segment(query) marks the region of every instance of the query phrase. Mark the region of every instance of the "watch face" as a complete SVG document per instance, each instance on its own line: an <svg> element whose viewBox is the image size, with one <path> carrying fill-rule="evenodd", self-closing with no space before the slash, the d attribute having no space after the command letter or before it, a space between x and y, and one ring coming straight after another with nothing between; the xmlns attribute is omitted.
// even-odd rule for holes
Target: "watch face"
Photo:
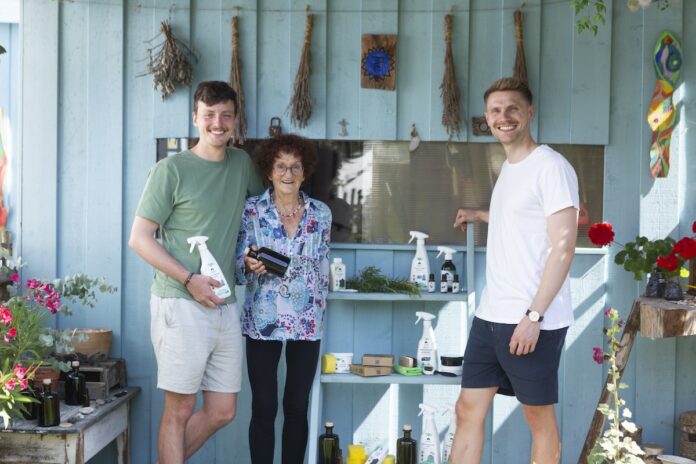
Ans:
<svg viewBox="0 0 696 464"><path fill-rule="evenodd" d="M535 322L539 321L540 316L538 312L534 311L529 311L528 314L529 319L533 322Z"/></svg>

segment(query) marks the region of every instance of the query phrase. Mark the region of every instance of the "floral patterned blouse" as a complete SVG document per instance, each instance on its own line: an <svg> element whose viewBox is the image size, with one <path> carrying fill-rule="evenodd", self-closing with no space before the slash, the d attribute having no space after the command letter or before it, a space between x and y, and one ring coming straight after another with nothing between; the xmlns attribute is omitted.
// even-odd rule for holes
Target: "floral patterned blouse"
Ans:
<svg viewBox="0 0 696 464"><path fill-rule="evenodd" d="M286 232L271 198L272 187L261 195L249 198L244 208L237 246L238 284L247 284L242 319L242 333L254 339L267 340L317 340L321 338L323 320L329 281L329 247L332 216L328 206L299 192L306 208L294 237L290 238ZM252 272L244 273L244 249L252 245L269 248L291 258L290 264L283 278L270 273L260 275Z"/></svg>

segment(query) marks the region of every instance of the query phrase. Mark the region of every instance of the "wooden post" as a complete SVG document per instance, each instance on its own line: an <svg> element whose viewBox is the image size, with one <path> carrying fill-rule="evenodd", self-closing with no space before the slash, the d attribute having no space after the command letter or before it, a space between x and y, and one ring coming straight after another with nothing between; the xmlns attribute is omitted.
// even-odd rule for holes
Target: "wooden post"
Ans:
<svg viewBox="0 0 696 464"><path fill-rule="evenodd" d="M620 380L627 363L637 332L640 326L640 301L639 299L634 302L620 340L620 348L616 355L616 366L618 370ZM600 435L603 429L605 416L596 409L593 418L585 440L579 460L579 464L586 464L589 455L597 439ZM609 405L611 394L607 387L612 378L608 375L603 389L598 402L598 407L602 404Z"/></svg>

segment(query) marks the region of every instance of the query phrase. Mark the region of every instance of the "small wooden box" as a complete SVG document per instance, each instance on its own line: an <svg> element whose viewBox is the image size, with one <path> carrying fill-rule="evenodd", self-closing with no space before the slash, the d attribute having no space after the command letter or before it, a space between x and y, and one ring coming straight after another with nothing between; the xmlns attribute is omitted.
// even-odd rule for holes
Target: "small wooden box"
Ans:
<svg viewBox="0 0 696 464"><path fill-rule="evenodd" d="M362 357L362 365L367 366L382 366L393 367L394 359L393 355L381 354L364 354Z"/></svg>
<svg viewBox="0 0 696 464"><path fill-rule="evenodd" d="M350 369L351 373L365 377L378 376L390 375L392 371L392 366L367 366L359 364L351 364Z"/></svg>
<svg viewBox="0 0 696 464"><path fill-rule="evenodd" d="M111 359L109 360L100 362L93 365L80 365L80 371L85 377L88 391L91 400L100 399L107 399L113 391L127 387L127 378L125 360L121 359ZM63 379L58 382L58 392L62 399L64 396L64 381Z"/></svg>

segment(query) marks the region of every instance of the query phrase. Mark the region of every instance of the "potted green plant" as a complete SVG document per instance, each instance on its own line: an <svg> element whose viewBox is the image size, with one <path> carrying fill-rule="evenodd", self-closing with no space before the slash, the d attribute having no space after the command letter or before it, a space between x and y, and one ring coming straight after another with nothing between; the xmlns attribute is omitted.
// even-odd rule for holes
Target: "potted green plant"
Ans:
<svg viewBox="0 0 696 464"><path fill-rule="evenodd" d="M611 223L593 223L587 234L594 245L605 246L615 243L623 249L616 254L614 261L634 276L635 280L643 280L646 275L650 276L645 296L656 296L674 300L681 299L682 295L679 277L688 277L689 272L684 266L685 262L696 257L696 239L692 237L683 237L678 240L668 237L661 239L651 240L643 236L637 236L634 241L622 244L614 240L615 235ZM696 220L692 226L692 230L696 235Z"/></svg>
<svg viewBox="0 0 696 464"><path fill-rule="evenodd" d="M54 356L55 331L47 326L50 319L58 313L71 314L71 309L67 303L80 303L87 306L92 306L96 299L96 292L114 292L115 288L107 284L103 278L90 278L82 274L51 281L28 279L22 286L17 271L20 266L11 263L4 265L0 273L15 270L10 274L9 298L0 304L0 415L6 428L11 417L20 414L24 409L23 404L32 401L27 388L29 379L34 378L40 366L46 365L67 370L67 364L59 362Z"/></svg>

